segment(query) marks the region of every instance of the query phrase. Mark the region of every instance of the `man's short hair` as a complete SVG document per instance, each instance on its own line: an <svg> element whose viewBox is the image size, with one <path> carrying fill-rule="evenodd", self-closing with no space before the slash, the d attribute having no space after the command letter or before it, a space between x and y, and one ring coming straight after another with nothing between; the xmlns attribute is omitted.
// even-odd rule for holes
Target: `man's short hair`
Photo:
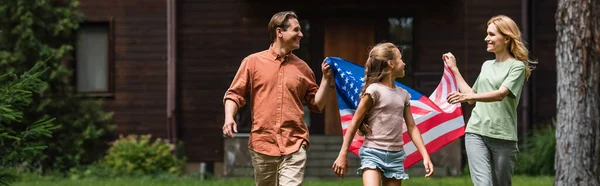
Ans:
<svg viewBox="0 0 600 186"><path fill-rule="evenodd" d="M276 38L276 29L279 28L286 30L290 25L288 19L293 18L297 19L297 15L292 11L283 11L277 13L273 15L268 25L268 29L271 41L272 42L274 42Z"/></svg>

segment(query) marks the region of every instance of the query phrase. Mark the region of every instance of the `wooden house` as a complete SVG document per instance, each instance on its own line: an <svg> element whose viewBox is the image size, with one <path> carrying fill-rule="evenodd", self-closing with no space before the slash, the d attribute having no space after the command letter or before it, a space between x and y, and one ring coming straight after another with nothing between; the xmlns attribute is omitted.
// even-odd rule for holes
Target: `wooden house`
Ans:
<svg viewBox="0 0 600 186"><path fill-rule="evenodd" d="M267 49L270 43L266 27L271 16L278 11L293 10L298 14L304 33L300 49L294 52L311 66L317 78L321 76L320 65L325 56L337 56L362 64L366 61L368 48L382 41L394 42L403 48L408 75L403 82L426 95L430 94L441 78L441 54L451 52L457 57L459 68L470 85L474 82L484 61L495 57L485 50L486 21L494 15L503 14L513 18L519 26L531 52L531 57L540 62L527 83L519 107L519 126L521 141L541 123L551 120L556 114L555 21L556 0L510 0L502 1L480 0L412 0L390 1L377 0L365 1L320 1L212 0L80 0L80 10L86 15L78 36L75 72L94 69L96 73L78 73L77 78L77 90L105 99L105 110L115 112L112 122L117 124L117 134L150 134L157 137L183 141L190 170L196 170L202 161L209 171L220 175L227 163L226 141L220 132L224 119L222 98L237 70L242 59L249 54ZM310 113L306 115L312 139L331 140L326 137L331 135L341 142L339 118L334 117L337 111L335 107L327 107L323 114ZM464 167L463 142L458 140L433 155L434 162L449 167L449 174L455 174ZM242 109L238 118L240 123L240 140L249 130L249 109ZM471 106L463 105L466 121L470 114ZM329 149L339 148L324 145ZM333 163L323 160L329 166Z"/></svg>

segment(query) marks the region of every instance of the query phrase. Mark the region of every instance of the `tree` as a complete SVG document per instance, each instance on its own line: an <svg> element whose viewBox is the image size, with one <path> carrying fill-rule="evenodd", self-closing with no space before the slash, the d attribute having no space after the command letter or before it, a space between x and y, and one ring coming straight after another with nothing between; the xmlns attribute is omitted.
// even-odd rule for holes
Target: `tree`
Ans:
<svg viewBox="0 0 600 186"><path fill-rule="evenodd" d="M70 168L93 162L102 156L108 139L104 139L113 127L105 123L113 114L103 112L101 100L79 95L73 87L71 66L66 65L72 58L73 43L75 39L74 34L83 18L82 14L76 10L78 4L78 0L0 0L0 74L21 74L47 58L46 64L49 70L41 76L41 80L47 83L47 88L38 94L33 94L31 105L23 111L22 124L34 123L42 118L57 118L54 122L58 127L54 132L51 139L44 140L44 144L48 146L35 160L28 163L35 168L40 167L44 170L53 170L66 171ZM0 85L8 82L0 80Z"/></svg>
<svg viewBox="0 0 600 186"><path fill-rule="evenodd" d="M555 166L556 170L555 179L555 185L561 186L588 185L600 185L598 176L600 159L600 41L600 1L594 0L559 0L556 15L556 23L557 37L556 48L557 70L557 102L556 155Z"/></svg>
<svg viewBox="0 0 600 186"><path fill-rule="evenodd" d="M51 123L54 118L43 118L33 123L23 123L23 110L32 103L32 94L39 93L46 89L46 83L40 80L40 75L46 70L42 69L43 63L40 63L19 77L13 73L1 74L0 79L5 83L0 85L0 167L9 167L19 163L34 160L46 147L42 141L51 137L51 131L57 128ZM16 176L5 170L0 170L0 185L5 186L16 180Z"/></svg>

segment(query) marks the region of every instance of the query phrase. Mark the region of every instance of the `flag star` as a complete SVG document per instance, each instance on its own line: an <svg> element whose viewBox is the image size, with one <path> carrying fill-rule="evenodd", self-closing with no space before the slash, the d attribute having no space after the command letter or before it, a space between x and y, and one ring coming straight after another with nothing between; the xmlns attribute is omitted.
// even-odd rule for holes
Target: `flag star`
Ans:
<svg viewBox="0 0 600 186"><path fill-rule="evenodd" d="M345 72L349 75L352 75L351 71L347 71Z"/></svg>
<svg viewBox="0 0 600 186"><path fill-rule="evenodd" d="M356 106L357 108L358 104L358 101L355 101L354 103Z"/></svg>
<svg viewBox="0 0 600 186"><path fill-rule="evenodd" d="M342 68L337 68L337 71L342 73L343 74L342 70L340 69Z"/></svg>
<svg viewBox="0 0 600 186"><path fill-rule="evenodd" d="M343 79L345 76L345 75L342 71L342 73L340 73L340 75Z"/></svg>
<svg viewBox="0 0 600 186"><path fill-rule="evenodd" d="M354 87L354 83L350 83L350 88L353 88Z"/></svg>
<svg viewBox="0 0 600 186"><path fill-rule="evenodd" d="M345 78L345 83L349 83L349 79L347 78Z"/></svg>
<svg viewBox="0 0 600 186"><path fill-rule="evenodd" d="M355 101L354 100L354 96L351 96L351 100Z"/></svg>
<svg viewBox="0 0 600 186"><path fill-rule="evenodd" d="M360 81L363 81L364 83L364 77L362 77L361 76Z"/></svg>
<svg viewBox="0 0 600 186"><path fill-rule="evenodd" d="M335 64L333 65L337 67L339 65L337 63L333 63Z"/></svg>
<svg viewBox="0 0 600 186"><path fill-rule="evenodd" d="M358 88L356 88L354 89L355 93L358 93Z"/></svg>

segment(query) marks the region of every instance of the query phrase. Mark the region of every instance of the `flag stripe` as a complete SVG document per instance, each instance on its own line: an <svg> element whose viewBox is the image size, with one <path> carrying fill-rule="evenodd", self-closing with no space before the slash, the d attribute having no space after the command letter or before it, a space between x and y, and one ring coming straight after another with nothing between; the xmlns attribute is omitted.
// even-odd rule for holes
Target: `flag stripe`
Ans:
<svg viewBox="0 0 600 186"><path fill-rule="evenodd" d="M421 135L424 142L426 144L434 140L440 136L441 136L447 131L452 131L459 128L463 126L464 121L462 117L457 117L453 119L442 123L441 124L436 126L430 130L426 132L421 132ZM412 153L416 151L416 149L408 134L409 133L404 133L403 136L403 140L405 143L405 148L404 148L407 153L408 154Z"/></svg>
<svg viewBox="0 0 600 186"><path fill-rule="evenodd" d="M428 120L427 120L422 123L416 125L419 130L422 134L426 133L435 128L439 126L443 125L444 122L448 121L448 118L453 118L451 119L459 118L462 120L462 112L458 111L448 114L440 114L433 117ZM404 141L410 141L407 134L406 136L405 134ZM464 121L462 121L461 121L460 125L464 125Z"/></svg>
<svg viewBox="0 0 600 186"><path fill-rule="evenodd" d="M429 153L431 154L446 145L450 143L464 135L465 128L464 126L462 127L457 129L446 133L432 141L426 144L425 146ZM407 157L404 163L405 167L409 167L413 165L419 161L422 160L422 156L417 152L409 154L407 152Z"/></svg>
<svg viewBox="0 0 600 186"><path fill-rule="evenodd" d="M430 112L431 112L431 110L427 110L421 107L416 106L412 106L411 104L411 112L414 114L426 115L427 114Z"/></svg>

